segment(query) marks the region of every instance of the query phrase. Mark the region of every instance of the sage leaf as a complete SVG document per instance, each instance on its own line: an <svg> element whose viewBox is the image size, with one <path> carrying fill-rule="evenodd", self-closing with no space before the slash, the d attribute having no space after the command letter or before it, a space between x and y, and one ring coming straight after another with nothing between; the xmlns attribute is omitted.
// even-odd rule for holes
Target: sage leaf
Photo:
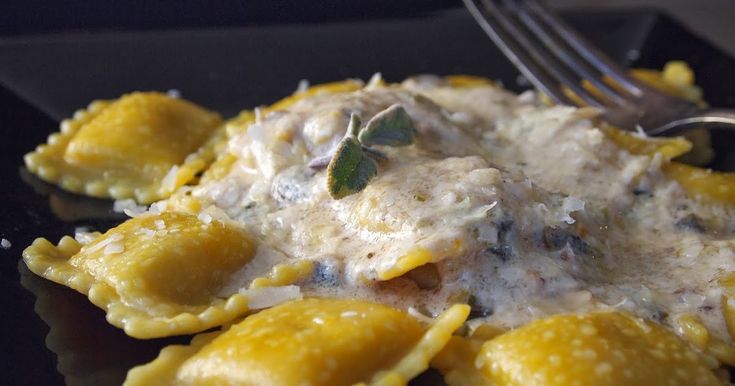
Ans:
<svg viewBox="0 0 735 386"><path fill-rule="evenodd" d="M394 104L374 116L359 133L358 138L360 142L365 146L379 145L396 146L405 146L413 143L416 131L413 121L403 107L398 104Z"/></svg>
<svg viewBox="0 0 735 386"><path fill-rule="evenodd" d="M361 120L357 114L353 113L352 113L350 117L350 121L346 132L346 136L357 136L359 132L361 124Z"/></svg>
<svg viewBox="0 0 735 386"><path fill-rule="evenodd" d="M370 180L377 175L377 162L370 157L366 155L357 139L353 136L347 135L339 144L327 168L327 181L328 191L331 197L337 200L361 191L365 188Z"/></svg>

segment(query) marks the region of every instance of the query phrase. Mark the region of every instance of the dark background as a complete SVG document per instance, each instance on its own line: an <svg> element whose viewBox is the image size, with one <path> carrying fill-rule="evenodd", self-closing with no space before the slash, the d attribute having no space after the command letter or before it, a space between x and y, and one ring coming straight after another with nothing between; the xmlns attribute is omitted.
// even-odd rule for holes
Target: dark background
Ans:
<svg viewBox="0 0 735 386"><path fill-rule="evenodd" d="M460 5L460 0L314 0L244 0L240 1L232 0L176 0L148 1L144 0L110 1L70 0L66 1L29 0L25 1L6 1L0 7L0 34L7 35L68 31L181 28L224 26L262 25L277 23L307 23L393 17L414 17L436 10Z"/></svg>

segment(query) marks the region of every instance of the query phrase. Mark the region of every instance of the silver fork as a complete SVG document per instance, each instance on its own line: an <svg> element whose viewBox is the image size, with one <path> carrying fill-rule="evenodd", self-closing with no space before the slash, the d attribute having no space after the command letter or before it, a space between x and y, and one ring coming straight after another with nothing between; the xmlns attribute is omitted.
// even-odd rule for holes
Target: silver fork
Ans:
<svg viewBox="0 0 735 386"><path fill-rule="evenodd" d="M604 119L616 126L631 130L639 126L649 135L670 135L697 128L721 128L735 131L735 109L711 109L703 110L691 102L659 92L632 78L610 58L581 36L544 5L536 0L463 0L467 8L482 28L508 58L533 85L559 104L577 105L564 91L565 87L575 93L584 104L601 109ZM582 86L582 79L590 82L602 96L590 92ZM618 85L612 86L603 80L606 75Z"/></svg>

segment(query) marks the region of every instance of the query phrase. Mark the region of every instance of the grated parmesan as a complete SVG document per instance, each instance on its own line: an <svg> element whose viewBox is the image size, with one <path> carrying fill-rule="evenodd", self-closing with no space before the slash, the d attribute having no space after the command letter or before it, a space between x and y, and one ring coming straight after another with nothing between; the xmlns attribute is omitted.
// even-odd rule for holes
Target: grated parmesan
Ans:
<svg viewBox="0 0 735 386"><path fill-rule="evenodd" d="M181 98L182 94L181 94L180 90L176 89L169 89L166 93L169 97L177 99Z"/></svg>
<svg viewBox="0 0 735 386"><path fill-rule="evenodd" d="M75 231L74 238L76 241L83 245L89 244L90 243L100 236L100 232L90 232L78 230L79 231Z"/></svg>
<svg viewBox="0 0 735 386"><path fill-rule="evenodd" d="M130 217L134 217L146 212L147 208L148 207L139 205L132 199L124 199L120 200L115 200L113 204L113 211L117 213L123 213Z"/></svg>
<svg viewBox="0 0 735 386"><path fill-rule="evenodd" d="M114 242L106 245L104 249L104 253L105 255L114 254L120 253L124 251L124 244L120 242Z"/></svg>
<svg viewBox="0 0 735 386"><path fill-rule="evenodd" d="M297 90L296 88L296 93L298 93L306 91L310 86L310 82L306 79L301 79L298 83Z"/></svg>
<svg viewBox="0 0 735 386"><path fill-rule="evenodd" d="M176 179L178 172L179 168L178 164L171 167L171 168L164 178L162 179L161 183L161 187L164 191L171 192L175 191L176 185Z"/></svg>
<svg viewBox="0 0 735 386"><path fill-rule="evenodd" d="M585 202L584 201L572 196L569 196L563 199L562 206L562 212L561 221L562 221L568 224L573 224L576 220L570 216L571 213L584 210L585 206Z"/></svg>
<svg viewBox="0 0 735 386"><path fill-rule="evenodd" d="M197 217L202 223L207 224L207 225L211 223L212 219L212 216L206 213L202 212L203 213L199 213Z"/></svg>
<svg viewBox="0 0 735 386"><path fill-rule="evenodd" d="M105 247L110 244L123 240L123 235L118 233L113 233L96 244L90 247L86 252L88 253L92 253Z"/></svg>
<svg viewBox="0 0 735 386"><path fill-rule="evenodd" d="M299 300L303 298L300 287L295 285L289 285L285 286L268 287L253 289L243 289L238 292L248 297L248 307L251 309L262 309L267 308L292 300Z"/></svg>

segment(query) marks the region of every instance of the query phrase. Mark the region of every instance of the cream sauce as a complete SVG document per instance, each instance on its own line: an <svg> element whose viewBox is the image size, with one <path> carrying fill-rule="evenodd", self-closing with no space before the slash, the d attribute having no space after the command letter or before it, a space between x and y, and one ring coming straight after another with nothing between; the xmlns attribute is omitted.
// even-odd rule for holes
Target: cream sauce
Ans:
<svg viewBox="0 0 735 386"><path fill-rule="evenodd" d="M666 323L685 312L699 315L715 336L726 337L716 277L722 272L735 271L731 211L689 199L677 184L661 174L661 158L633 155L612 143L594 124L588 111L567 107L543 107L532 92L517 96L496 87L451 88L434 79L413 79L397 87L371 86L353 93L319 94L301 100L288 108L258 117L255 123L230 139L227 151L238 158L226 177L195 186L190 194L204 202L208 213L219 213L237 221L259 238L258 252L251 267L232 278L235 285L266 271L276 260L309 259L318 263L313 279L301 287L305 295L359 296L436 315L454 302L471 302L476 316L510 328L534 319L558 312L617 307ZM351 113L358 113L364 122L393 103L401 103L416 124L419 138L413 145L401 148L380 148L389 158L380 164L378 175L364 191L336 201L327 194L325 171L309 169L309 160L326 154L341 140ZM431 269L422 269L391 280L381 280L379 275L417 247L432 252Z"/></svg>

